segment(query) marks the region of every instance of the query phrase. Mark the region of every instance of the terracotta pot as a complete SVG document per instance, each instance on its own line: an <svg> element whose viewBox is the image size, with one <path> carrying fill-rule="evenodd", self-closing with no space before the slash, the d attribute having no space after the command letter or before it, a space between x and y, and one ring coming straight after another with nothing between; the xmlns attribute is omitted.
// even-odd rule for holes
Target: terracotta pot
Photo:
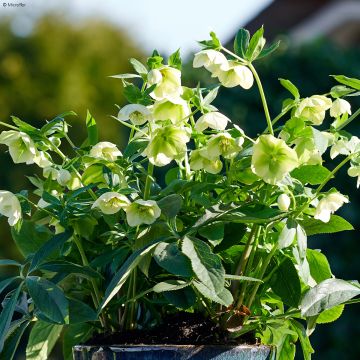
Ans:
<svg viewBox="0 0 360 360"><path fill-rule="evenodd" d="M187 359L196 360L265 360L269 358L271 347L262 345L241 345L237 346L205 345L135 345L131 346L129 345L123 346L119 345L113 346L94 346L78 345L73 348L73 354L74 360L136 360L183 360Z"/></svg>

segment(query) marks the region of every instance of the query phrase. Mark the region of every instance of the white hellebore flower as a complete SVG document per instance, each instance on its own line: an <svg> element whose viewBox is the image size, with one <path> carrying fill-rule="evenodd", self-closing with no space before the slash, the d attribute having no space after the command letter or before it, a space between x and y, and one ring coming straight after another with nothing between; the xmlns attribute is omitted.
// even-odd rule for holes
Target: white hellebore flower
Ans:
<svg viewBox="0 0 360 360"><path fill-rule="evenodd" d="M277 201L278 208L282 211L286 211L288 210L291 203L290 197L286 194L282 194L278 196Z"/></svg>
<svg viewBox="0 0 360 360"><path fill-rule="evenodd" d="M313 95L313 96L305 98L301 101L298 107L295 112L295 117L302 117L310 121L315 125L321 125L325 117L326 110L330 109L332 105L332 100L322 95Z"/></svg>
<svg viewBox="0 0 360 360"><path fill-rule="evenodd" d="M149 86L156 84L156 87L150 95L156 100L171 99L176 99L180 97L183 91L181 84L181 72L177 69L168 66L164 66L157 69L154 69L149 72L147 77Z"/></svg>
<svg viewBox="0 0 360 360"><path fill-rule="evenodd" d="M0 190L0 214L4 215L4 216L8 217L8 222L10 226L14 226L21 218L21 206L19 201L17 197L12 193L8 191L2 190Z"/></svg>
<svg viewBox="0 0 360 360"><path fill-rule="evenodd" d="M351 177L357 177L357 188L359 188L360 184L360 165L356 166L351 166L348 170L348 175Z"/></svg>
<svg viewBox="0 0 360 360"><path fill-rule="evenodd" d="M126 213L127 223L128 221L129 226L134 227L142 224L146 224L148 225L154 223L156 219L160 216L161 212L160 208L155 201L151 200L142 200L140 199L135 201L125 209Z"/></svg>
<svg viewBox="0 0 360 360"><path fill-rule="evenodd" d="M72 176L70 172L68 170L64 169L60 169L58 172L57 178L57 182L62 186L66 186L72 178Z"/></svg>
<svg viewBox="0 0 360 360"><path fill-rule="evenodd" d="M219 71L219 70L224 71L228 70L229 66L228 60L226 58L221 52L211 49L207 49L209 50L204 50L199 52L194 55L193 66L195 68L205 67L209 71L213 73Z"/></svg>
<svg viewBox="0 0 360 360"><path fill-rule="evenodd" d="M179 160L183 159L187 150L187 146L186 143L190 141L190 135L188 130L189 129L173 125L169 125L156 129L152 134L151 140L146 148L143 153L144 156L148 157L149 161L153 164L160 167L169 164L173 159Z"/></svg>
<svg viewBox="0 0 360 360"><path fill-rule="evenodd" d="M155 103L153 107L154 117L154 121L165 120L170 120L174 124L180 124L187 121L190 115L191 111L189 106L186 101L179 97L178 99L167 100L163 100Z"/></svg>
<svg viewBox="0 0 360 360"><path fill-rule="evenodd" d="M203 155L204 150L206 153L206 148L202 148L204 149L198 149L191 152L190 163L190 168L193 170L200 170L204 169L207 172L213 174L218 174L222 169L223 165L220 159L216 158L210 159L204 156Z"/></svg>
<svg viewBox="0 0 360 360"><path fill-rule="evenodd" d="M349 141L345 138L342 138L336 142L335 143L332 147L330 151L330 157L333 159L340 154L342 155L346 155L353 154L360 151L360 140L357 136L352 136Z"/></svg>
<svg viewBox="0 0 360 360"><path fill-rule="evenodd" d="M252 87L254 80L253 74L249 68L234 61L229 61L229 68L225 71L218 71L213 73L213 76L217 76L222 85L225 87L231 88L240 85L243 89L248 89Z"/></svg>
<svg viewBox="0 0 360 360"><path fill-rule="evenodd" d="M35 161L35 157L38 156L38 152L32 139L26 133L12 130L8 131L3 131L0 135L0 144L8 145L10 154L14 163L20 163L33 164Z"/></svg>
<svg viewBox="0 0 360 360"><path fill-rule="evenodd" d="M56 180L58 176L59 171L56 169L50 166L48 167L43 168L43 176L46 178L50 178L52 180Z"/></svg>
<svg viewBox="0 0 360 360"><path fill-rule="evenodd" d="M251 168L254 173L260 177L267 183L274 185L280 181L299 164L296 151L288 146L283 140L275 138L273 135L261 135L254 144Z"/></svg>
<svg viewBox="0 0 360 360"><path fill-rule="evenodd" d="M118 156L122 156L122 154L115 144L114 144L110 142L100 142L95 145L94 145L90 151L89 155L93 157L110 161L114 161L116 160Z"/></svg>
<svg viewBox="0 0 360 360"><path fill-rule="evenodd" d="M114 214L121 210L122 209L126 209L130 204L130 202L128 198L124 195L120 194L116 192L108 192L103 194L96 200L92 206L92 210L94 208L99 208L103 214Z"/></svg>
<svg viewBox="0 0 360 360"><path fill-rule="evenodd" d="M51 161L50 162L49 157L47 153L42 151L37 151L37 154L34 159L34 163L36 163L39 167L44 168L48 167L52 165L53 165Z"/></svg>
<svg viewBox="0 0 360 360"><path fill-rule="evenodd" d="M326 223L329 222L331 214L338 210L344 203L348 203L349 201L347 197L338 192L334 192L327 195L319 201L319 202L316 208L314 218L322 221Z"/></svg>
<svg viewBox="0 0 360 360"><path fill-rule="evenodd" d="M215 111L216 112L209 112L201 116L197 121L195 125L195 129L200 132L204 131L205 129L210 128L216 130L225 130L226 127L228 122L230 122L230 119L224 115L219 112Z"/></svg>
<svg viewBox="0 0 360 360"><path fill-rule="evenodd" d="M343 99L337 98L333 103L330 109L330 116L336 118L346 113L350 115L351 115L351 106L349 102Z"/></svg>
<svg viewBox="0 0 360 360"><path fill-rule="evenodd" d="M230 159L234 157L241 151L243 142L244 142L244 137L233 138L229 133L223 132L225 133L220 133L215 135L211 137L206 147L206 152L205 149L202 155L210 159L216 158L222 155L225 159Z"/></svg>
<svg viewBox="0 0 360 360"><path fill-rule="evenodd" d="M129 104L121 108L118 114L118 119L122 121L126 121L130 120L134 125L142 125L151 120L152 118L152 114L150 109L143 105L139 104Z"/></svg>

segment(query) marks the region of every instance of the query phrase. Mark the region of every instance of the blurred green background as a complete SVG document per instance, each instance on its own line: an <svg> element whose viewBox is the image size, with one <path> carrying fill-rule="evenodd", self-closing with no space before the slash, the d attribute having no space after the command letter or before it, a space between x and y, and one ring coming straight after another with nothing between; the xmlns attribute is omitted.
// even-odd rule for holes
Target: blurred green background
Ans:
<svg viewBox="0 0 360 360"><path fill-rule="evenodd" d="M38 126L64 111L73 110L80 116L71 118L75 143L81 143L85 135L83 126L88 108L99 124L101 139L110 141L122 146L127 131L109 117L116 114L115 104L123 105L121 82L107 76L132 71L127 59L134 57L143 60L147 54L142 53L125 32L107 22L90 20L71 23L54 15L41 18L36 24L32 32L25 36L14 35L9 18L0 21L0 121L9 122L11 114ZM278 77L291 79L301 90L303 96L327 92L334 83L328 74L342 74L360 78L360 47L342 48L327 40L317 40L302 46L293 47L285 40L278 52L266 61L257 63L258 71L263 80L272 115L278 113L283 99L288 95L278 82ZM349 178L344 171L337 182L339 191L349 195L352 202L340 211L355 226L356 231L333 236L325 236L309 239L309 247L322 249L330 261L334 275L346 279L359 279L359 260L360 202L354 178ZM356 320L360 314L360 309L355 305L346 309L342 318L333 324L319 326L312 339L316 352L313 359L360 359L360 343L356 340L360 334L360 325ZM222 89L215 105L250 135L254 135L264 127L264 120L257 91L254 86L249 92L239 89ZM31 166L13 166L4 146L0 147L0 189L7 189L15 192L32 188L25 176L39 170ZM0 217L0 258L20 258L19 254L12 242L6 219ZM206 85L212 81L206 72L194 72L188 64L184 73L184 85L195 86L199 80ZM360 137L358 121L353 123L352 132ZM360 104L355 98L352 107L357 108ZM0 278L6 275L5 269L1 269Z"/></svg>

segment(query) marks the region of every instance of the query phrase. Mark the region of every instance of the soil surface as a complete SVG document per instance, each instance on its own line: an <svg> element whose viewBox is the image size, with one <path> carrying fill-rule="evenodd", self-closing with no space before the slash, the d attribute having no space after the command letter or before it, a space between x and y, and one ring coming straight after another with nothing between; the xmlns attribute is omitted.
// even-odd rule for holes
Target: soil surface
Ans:
<svg viewBox="0 0 360 360"><path fill-rule="evenodd" d="M103 334L98 334L86 342L86 345L124 345L153 344L200 345L233 345L242 343L251 344L256 344L256 339L253 334L246 334L239 339L231 339L229 332L221 330L218 325L214 324L211 320L205 318L198 314L181 312L167 317L161 325L154 328L141 330L133 330L122 332Z"/></svg>

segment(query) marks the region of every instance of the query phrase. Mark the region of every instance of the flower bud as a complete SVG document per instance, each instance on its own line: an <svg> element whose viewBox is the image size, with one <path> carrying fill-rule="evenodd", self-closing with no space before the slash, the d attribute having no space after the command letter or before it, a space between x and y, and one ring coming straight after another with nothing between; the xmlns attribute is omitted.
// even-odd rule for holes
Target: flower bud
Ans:
<svg viewBox="0 0 360 360"><path fill-rule="evenodd" d="M291 202L290 197L286 194L281 194L277 199L278 208L282 211L287 211L289 208Z"/></svg>
<svg viewBox="0 0 360 360"><path fill-rule="evenodd" d="M229 69L225 71L214 72L212 76L217 76L222 85L225 87L231 88L236 86L240 86L245 89L248 89L252 87L254 80L253 75L251 71L247 66L241 65L234 61L229 61Z"/></svg>
<svg viewBox="0 0 360 360"><path fill-rule="evenodd" d="M322 95L313 95L302 100L299 105L295 112L295 116L304 118L310 121L315 125L321 125L325 117L325 113L332 105L332 100Z"/></svg>
<svg viewBox="0 0 360 360"><path fill-rule="evenodd" d="M12 193L8 191L2 190L0 192L0 214L4 215L4 216L8 217L8 222L10 226L14 226L21 218L21 206L19 201L17 197Z"/></svg>
<svg viewBox="0 0 360 360"><path fill-rule="evenodd" d="M219 70L224 71L228 70L229 66L228 60L226 58L221 52L211 49L207 49L209 50L204 50L199 52L195 54L193 62L193 68L199 68L203 66L209 71L213 73L219 71Z"/></svg>
<svg viewBox="0 0 360 360"><path fill-rule="evenodd" d="M134 227L143 224L149 225L155 222L156 219L161 215L161 211L156 202L152 200L135 200L132 204L125 208L127 221L130 227Z"/></svg>
<svg viewBox="0 0 360 360"><path fill-rule="evenodd" d="M216 130L225 130L226 127L228 122L230 122L230 119L224 115L219 112L215 111L216 112L209 112L201 116L197 121L195 125L195 129L200 132L204 131L205 129L210 128Z"/></svg>

